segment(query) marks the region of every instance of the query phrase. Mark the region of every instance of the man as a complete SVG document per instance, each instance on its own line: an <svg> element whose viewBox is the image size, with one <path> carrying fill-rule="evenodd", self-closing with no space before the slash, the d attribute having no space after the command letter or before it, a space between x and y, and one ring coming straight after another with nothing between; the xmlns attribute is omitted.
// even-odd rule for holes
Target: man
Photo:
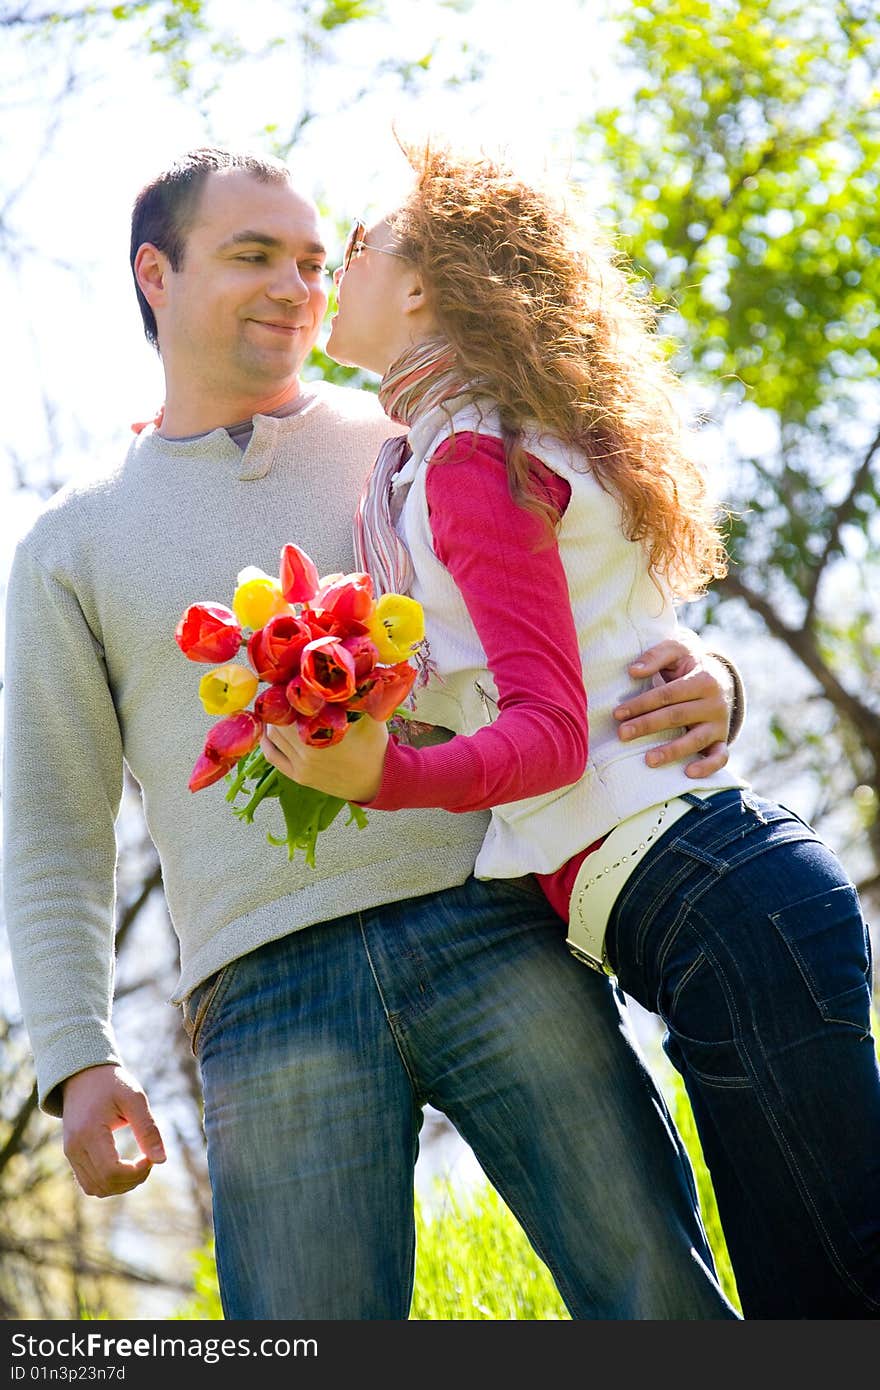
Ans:
<svg viewBox="0 0 880 1390"><path fill-rule="evenodd" d="M162 422L137 436L123 465L92 485L63 489L18 546L8 592L5 850L5 912L22 1007L34 1050L42 1108L63 1118L65 1152L85 1193L121 1194L145 1180L165 1151L143 1090L123 1066L111 1028L115 835L124 761L140 784L180 950L179 1002L202 1072L220 1287L227 1318L406 1318L413 1275L413 1170L424 1103L443 1109L465 1138L551 1268L575 1318L728 1318L735 1315L715 1283L686 1160L661 1099L631 1044L617 995L566 952L557 920L530 879L486 884L471 875L486 816L419 811L375 816L358 832L337 823L322 834L315 870L288 863L237 825L221 795L191 797L185 783L206 731L191 668L173 644L174 625L189 602L228 593L245 564L276 571L281 545L294 540L327 572L352 568L351 518L368 467L391 428L371 395L298 379L327 306L325 251L316 209L275 162L210 150L192 152L140 192L132 219L132 266L147 335L159 348L167 384ZM693 729L666 749L679 758L710 744L706 758L720 766L718 684L701 673L628 701L636 733L688 723ZM128 1123L143 1154L133 1162L117 1157L112 1131ZM647 674L684 657L681 650L656 653Z"/></svg>

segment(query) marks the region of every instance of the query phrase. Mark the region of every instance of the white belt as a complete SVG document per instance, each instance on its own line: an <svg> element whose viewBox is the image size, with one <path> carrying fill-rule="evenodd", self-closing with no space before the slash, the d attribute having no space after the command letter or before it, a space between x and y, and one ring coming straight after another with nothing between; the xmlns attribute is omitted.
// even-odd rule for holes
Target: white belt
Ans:
<svg viewBox="0 0 880 1390"><path fill-rule="evenodd" d="M694 807L680 795L641 811L621 822L611 831L598 849L585 857L575 878L570 901L567 944L573 955L597 971L613 975L605 949L605 933L610 914L626 881L649 847L681 817ZM715 795L719 788L699 789L687 794L705 798Z"/></svg>

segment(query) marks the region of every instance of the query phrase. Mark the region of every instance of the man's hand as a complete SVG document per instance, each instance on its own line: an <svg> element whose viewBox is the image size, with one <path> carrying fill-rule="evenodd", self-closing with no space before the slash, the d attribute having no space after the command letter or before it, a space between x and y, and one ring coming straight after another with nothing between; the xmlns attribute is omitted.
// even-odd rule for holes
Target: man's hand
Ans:
<svg viewBox="0 0 880 1390"><path fill-rule="evenodd" d="M166 1160L163 1143L145 1094L137 1082L122 1067L107 1064L88 1068L71 1076L63 1085L63 1149L80 1186L87 1195L105 1197L124 1193L145 1182L153 1165ZM119 1158L112 1132L129 1125L143 1156L133 1161Z"/></svg>
<svg viewBox="0 0 880 1390"><path fill-rule="evenodd" d="M334 746L314 748L305 745L299 737L294 726L267 725L261 743L264 756L286 776L301 784L343 799L358 802L370 802L379 791L389 735L386 724L365 715L349 726L344 738Z"/></svg>
<svg viewBox="0 0 880 1390"><path fill-rule="evenodd" d="M619 723L618 736L625 741L673 728L684 728L685 732L669 742L648 751L644 761L654 768L692 757L685 767L686 776L698 778L723 768L729 760L728 734L735 695L733 678L725 665L711 656L696 637L688 634L688 641L666 640L647 650L628 669L630 675L641 680L654 677L653 687L626 701L612 712Z"/></svg>

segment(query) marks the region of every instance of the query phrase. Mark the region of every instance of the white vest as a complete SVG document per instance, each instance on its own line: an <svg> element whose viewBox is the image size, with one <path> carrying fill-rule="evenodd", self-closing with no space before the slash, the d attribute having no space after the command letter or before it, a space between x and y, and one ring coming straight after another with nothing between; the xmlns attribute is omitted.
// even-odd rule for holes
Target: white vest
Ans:
<svg viewBox="0 0 880 1390"><path fill-rule="evenodd" d="M749 785L728 766L700 781L685 776L684 762L652 770L643 761L647 749L675 736L676 730L623 744L611 710L650 683L632 683L625 669L643 650L676 633L677 621L671 602L652 579L643 547L624 538L619 503L599 485L582 454L552 435L537 431L523 435L523 446L571 485L571 497L556 538L568 582L588 700L589 752L585 774L574 784L495 808L474 869L478 878L512 877L531 872L551 872L628 816L683 792L708 787L719 789ZM416 717L468 735L497 718L497 692L484 650L457 586L434 552L426 495L426 475L434 452L450 435L475 431L501 438L500 419L491 405L458 400L432 410L412 428L409 439L413 454L392 484L407 491L396 526L416 570L411 593L424 607L430 659L435 669L428 684L416 692Z"/></svg>

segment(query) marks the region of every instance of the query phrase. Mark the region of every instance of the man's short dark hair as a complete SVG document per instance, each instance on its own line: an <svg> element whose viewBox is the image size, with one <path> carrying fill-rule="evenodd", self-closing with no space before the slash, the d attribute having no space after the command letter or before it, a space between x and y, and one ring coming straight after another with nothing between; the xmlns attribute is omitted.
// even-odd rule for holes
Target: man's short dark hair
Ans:
<svg viewBox="0 0 880 1390"><path fill-rule="evenodd" d="M189 151L156 176L141 189L133 205L131 224L130 260L133 274L137 249L145 242L151 243L165 254L174 270L179 270L183 262L186 240L194 221L204 183L210 174L231 169L243 170L261 182L290 182L289 170L280 161L255 154L229 151L213 147L201 147ZM158 347L158 335L155 317L135 279L135 287L147 339L153 346Z"/></svg>

